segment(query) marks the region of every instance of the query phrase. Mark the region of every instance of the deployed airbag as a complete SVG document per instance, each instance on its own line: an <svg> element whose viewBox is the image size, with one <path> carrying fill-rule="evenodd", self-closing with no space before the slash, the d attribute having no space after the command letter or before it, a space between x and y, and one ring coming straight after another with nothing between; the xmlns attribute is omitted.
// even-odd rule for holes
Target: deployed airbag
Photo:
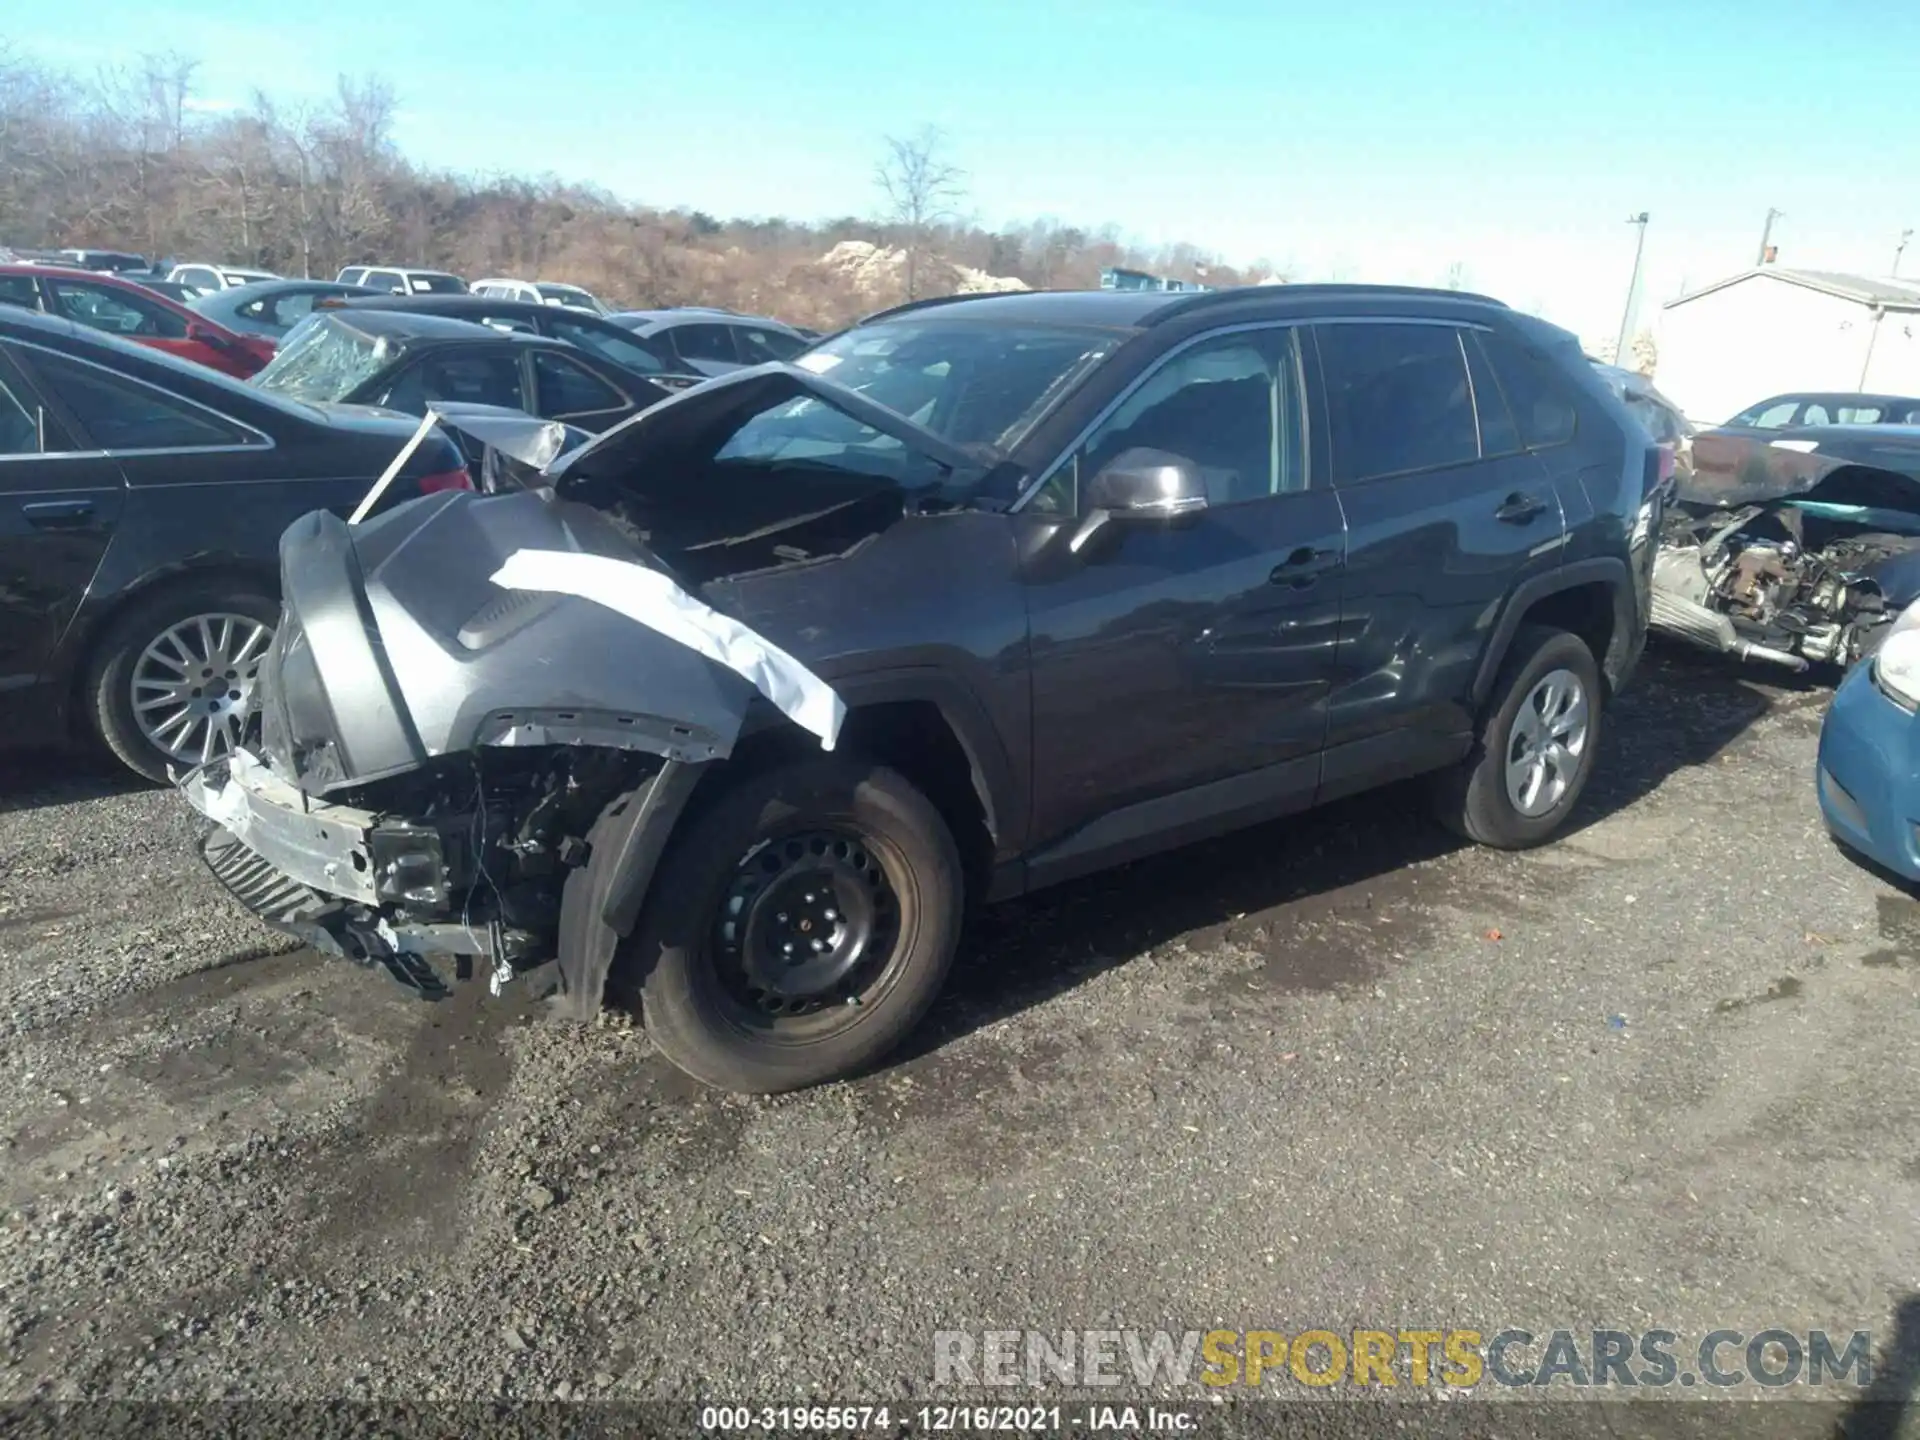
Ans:
<svg viewBox="0 0 1920 1440"><path fill-rule="evenodd" d="M604 556L563 551L524 549L513 552L490 578L503 589L561 593L592 601L678 642L742 676L794 722L820 738L823 749L833 749L846 709L836 692L800 662L752 630L695 599L665 575L639 564Z"/></svg>

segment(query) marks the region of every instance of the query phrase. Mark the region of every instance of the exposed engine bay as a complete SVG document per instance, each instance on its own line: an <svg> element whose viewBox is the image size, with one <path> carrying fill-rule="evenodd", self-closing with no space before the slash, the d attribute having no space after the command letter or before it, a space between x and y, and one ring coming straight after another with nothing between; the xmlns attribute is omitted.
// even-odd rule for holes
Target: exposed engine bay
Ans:
<svg viewBox="0 0 1920 1440"><path fill-rule="evenodd" d="M1882 561L1920 549L1920 539L1869 531L1809 515L1794 502L1705 511L1681 505L1667 516L1654 569L1651 627L1707 649L1798 671L1815 664L1847 668L1875 647L1880 632L1896 615L1872 572Z"/></svg>

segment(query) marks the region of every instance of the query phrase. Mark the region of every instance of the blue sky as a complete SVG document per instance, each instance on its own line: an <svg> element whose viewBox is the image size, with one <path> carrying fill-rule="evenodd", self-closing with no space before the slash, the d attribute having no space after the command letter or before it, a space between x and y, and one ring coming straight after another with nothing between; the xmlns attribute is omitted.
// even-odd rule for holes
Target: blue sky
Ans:
<svg viewBox="0 0 1920 1440"><path fill-rule="evenodd" d="M968 177L970 210L986 224L1048 216L1153 242L1188 239L1240 263L1267 256L1300 278L1436 282L1458 261L1470 283L1598 339L1617 329L1634 250L1629 213L1650 211L1643 319L1664 299L1751 264L1767 208L1777 206L1781 263L1886 274L1901 230L1920 225L1920 4L1845 0L1823 7L1752 0L1736 9L1682 0L1373 4L999 0L889 5L802 5L780 0L389 0L348 24L278 19L257 0L92 0L84 34L56 7L34 7L6 27L19 51L77 70L167 47L200 57L199 96L209 107L244 99L256 85L281 98L320 94L340 71L384 74L400 93L399 141L419 161L470 172L560 173L644 202L726 214L819 217L876 210L872 173L884 136L939 125ZM1902 269L1920 275L1920 244Z"/></svg>

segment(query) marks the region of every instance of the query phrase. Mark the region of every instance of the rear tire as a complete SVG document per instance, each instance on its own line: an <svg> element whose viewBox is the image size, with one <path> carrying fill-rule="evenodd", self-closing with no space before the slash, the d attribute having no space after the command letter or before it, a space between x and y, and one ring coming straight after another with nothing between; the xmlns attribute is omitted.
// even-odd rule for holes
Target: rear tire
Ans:
<svg viewBox="0 0 1920 1440"><path fill-rule="evenodd" d="M1473 749L1459 765L1436 778L1435 799L1437 818L1458 834L1492 848L1524 850L1552 839L1577 803L1591 772L1600 736L1601 685L1597 664L1585 643L1572 633L1544 626L1524 625L1517 631L1495 686L1492 706Z"/></svg>
<svg viewBox="0 0 1920 1440"><path fill-rule="evenodd" d="M213 577L169 586L139 600L101 636L88 671L85 690L97 733L116 756L135 772L155 782L170 782L169 765L179 771L228 752L236 738L253 678L278 622L279 602L245 579ZM161 685L177 676L182 681L175 706ZM135 681L140 680L142 709L136 710ZM169 722L173 725L156 739L150 732Z"/></svg>
<svg viewBox="0 0 1920 1440"><path fill-rule="evenodd" d="M662 1053L680 1069L711 1086L744 1093L778 1093L857 1074L895 1048L923 1017L945 980L958 942L963 908L962 866L954 839L934 806L901 775L883 766L819 757L749 776L716 799L670 840L638 926L616 955L612 989L616 997L637 995L646 1028Z"/></svg>

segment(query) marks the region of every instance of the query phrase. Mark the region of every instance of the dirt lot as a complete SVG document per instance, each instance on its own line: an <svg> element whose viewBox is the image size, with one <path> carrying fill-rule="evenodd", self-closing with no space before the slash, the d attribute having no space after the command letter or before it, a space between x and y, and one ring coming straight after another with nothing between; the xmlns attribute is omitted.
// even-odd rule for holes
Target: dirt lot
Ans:
<svg viewBox="0 0 1920 1440"><path fill-rule="evenodd" d="M1872 1330L1883 1345L1920 1281L1920 906L1841 857L1820 830L1809 779L1823 697L1665 656L1619 706L1576 831L1553 848L1517 857L1457 847L1400 790L1075 886L990 916L972 932L956 988L904 1058L868 1079L771 1101L711 1095L672 1073L629 1025L574 1031L478 993L421 1005L376 976L276 944L196 871L188 812L173 797L38 765L0 788L0 1396L536 1396L901 1398L929 1393L935 1328L1474 1326Z"/></svg>

